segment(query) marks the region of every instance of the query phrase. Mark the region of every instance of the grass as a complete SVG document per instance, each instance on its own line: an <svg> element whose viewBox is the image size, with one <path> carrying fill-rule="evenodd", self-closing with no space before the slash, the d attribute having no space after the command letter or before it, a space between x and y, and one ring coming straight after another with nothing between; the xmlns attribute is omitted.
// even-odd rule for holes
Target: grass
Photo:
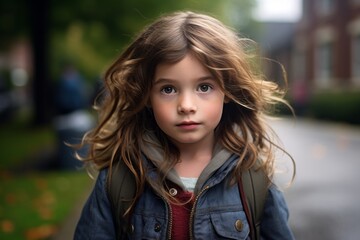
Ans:
<svg viewBox="0 0 360 240"><path fill-rule="evenodd" d="M31 240L50 239L59 229L61 225L66 219L73 208L75 203L80 200L89 189L93 181L88 177L85 171L64 171L60 170L42 171L31 169L21 172L17 169L23 165L32 166L28 161L36 161L39 154L45 151L55 150L57 142L56 133L51 126L38 127L36 128L30 126L28 118L24 117L17 117L13 121L0 125L0 144L1 148L0 155L0 239L9 239L13 240L22 239Z"/></svg>
<svg viewBox="0 0 360 240"><path fill-rule="evenodd" d="M11 239L15 240L19 239L47 239L55 234L63 220L66 218L73 207L75 202L89 189L92 181L84 171L80 172L73 171L71 172L30 173L24 176L15 176L3 173L0 177L1 184L0 193L0 239Z"/></svg>
<svg viewBox="0 0 360 240"><path fill-rule="evenodd" d="M24 163L25 160L31 159L45 149L54 148L56 141L56 135L51 126L47 126L34 128L30 127L23 119L15 119L15 120L4 125L0 125L0 146L2 146L0 153L0 169L11 169L19 165Z"/></svg>

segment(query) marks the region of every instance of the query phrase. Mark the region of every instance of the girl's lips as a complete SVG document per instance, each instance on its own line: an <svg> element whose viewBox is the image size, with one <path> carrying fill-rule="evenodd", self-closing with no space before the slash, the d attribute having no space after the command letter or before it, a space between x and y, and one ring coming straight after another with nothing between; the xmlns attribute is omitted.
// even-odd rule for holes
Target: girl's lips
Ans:
<svg viewBox="0 0 360 240"><path fill-rule="evenodd" d="M192 130L198 127L199 123L193 122L182 122L182 123L175 125L178 127L185 130Z"/></svg>

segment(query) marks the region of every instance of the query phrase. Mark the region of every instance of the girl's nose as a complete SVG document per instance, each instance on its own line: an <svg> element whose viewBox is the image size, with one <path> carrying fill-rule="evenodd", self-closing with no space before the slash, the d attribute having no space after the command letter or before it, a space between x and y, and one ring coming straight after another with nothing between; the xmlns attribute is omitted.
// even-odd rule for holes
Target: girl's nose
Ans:
<svg viewBox="0 0 360 240"><path fill-rule="evenodd" d="M191 96L191 94L182 94L179 99L178 106L178 112L182 114L187 114L196 112L197 108L196 106L196 102L194 96Z"/></svg>

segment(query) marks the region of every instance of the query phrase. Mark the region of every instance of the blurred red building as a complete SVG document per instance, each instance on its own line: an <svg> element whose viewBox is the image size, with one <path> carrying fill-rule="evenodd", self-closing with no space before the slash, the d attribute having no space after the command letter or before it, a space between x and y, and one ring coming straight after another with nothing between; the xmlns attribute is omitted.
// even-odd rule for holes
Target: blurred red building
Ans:
<svg viewBox="0 0 360 240"><path fill-rule="evenodd" d="M268 57L277 61L284 65L287 72L290 90L290 96L295 104L305 105L310 96L325 91L360 91L360 0L302 0L302 17L298 22L292 23L264 23L265 32L261 40L265 53ZM273 64L267 69L272 79L278 79L281 73L281 69L276 67Z"/></svg>
<svg viewBox="0 0 360 240"><path fill-rule="evenodd" d="M360 0L319 0L315 1L309 0L303 0L303 17L297 25L294 38L293 67L293 81L305 81L307 84L315 89L338 88L360 88ZM295 69L300 66L301 71Z"/></svg>

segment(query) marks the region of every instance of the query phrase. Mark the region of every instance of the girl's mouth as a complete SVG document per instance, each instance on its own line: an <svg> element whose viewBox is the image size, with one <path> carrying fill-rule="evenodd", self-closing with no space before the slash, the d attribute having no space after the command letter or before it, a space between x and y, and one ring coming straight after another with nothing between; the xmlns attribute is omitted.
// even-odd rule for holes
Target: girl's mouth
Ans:
<svg viewBox="0 0 360 240"><path fill-rule="evenodd" d="M185 130L191 130L196 129L199 125L199 123L190 121L186 122L187 121L183 122L180 122L182 123L175 125L178 127Z"/></svg>

